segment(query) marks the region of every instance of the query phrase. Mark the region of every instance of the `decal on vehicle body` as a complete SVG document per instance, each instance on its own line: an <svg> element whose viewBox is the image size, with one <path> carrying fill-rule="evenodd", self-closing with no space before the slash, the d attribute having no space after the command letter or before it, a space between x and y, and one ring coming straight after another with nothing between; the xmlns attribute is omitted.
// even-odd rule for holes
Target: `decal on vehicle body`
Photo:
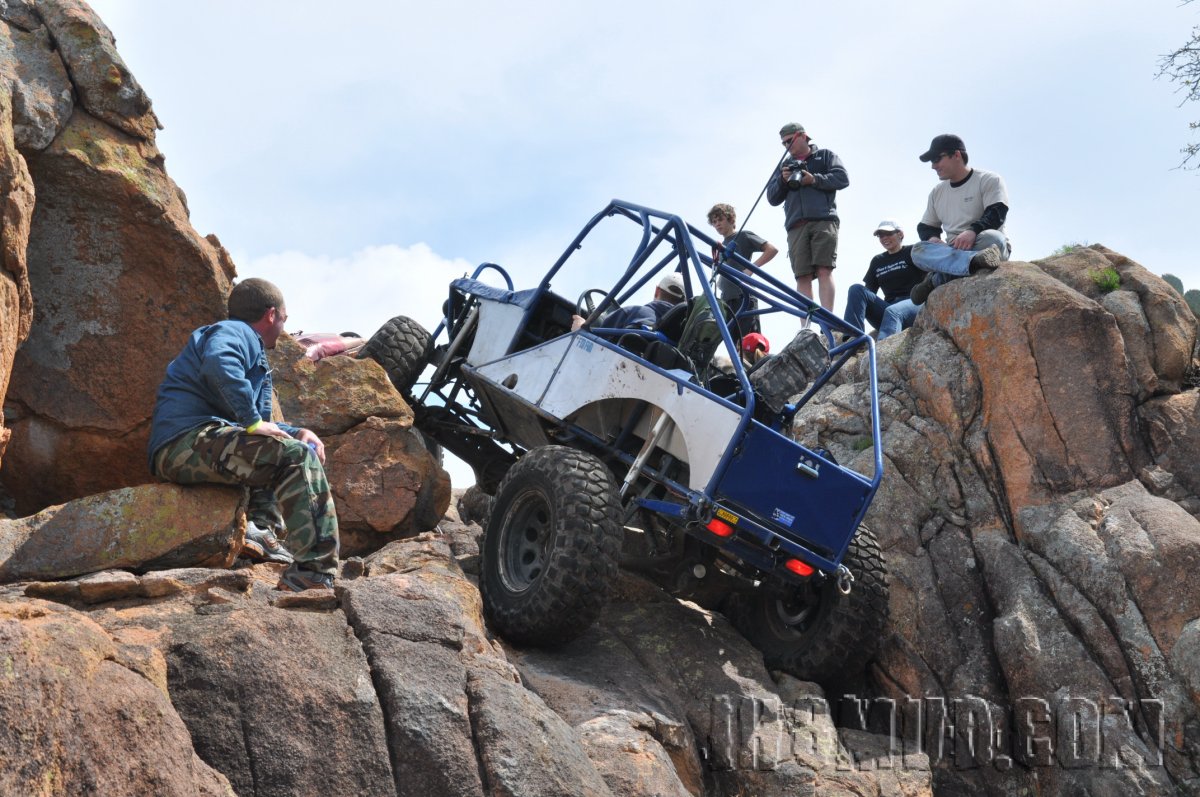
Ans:
<svg viewBox="0 0 1200 797"><path fill-rule="evenodd" d="M772 511L772 520L780 523L790 528L794 524L795 516L784 511L781 509L777 508Z"/></svg>
<svg viewBox="0 0 1200 797"><path fill-rule="evenodd" d="M588 352L592 352L594 347L594 343L583 336L579 336L577 339L577 343L578 347Z"/></svg>

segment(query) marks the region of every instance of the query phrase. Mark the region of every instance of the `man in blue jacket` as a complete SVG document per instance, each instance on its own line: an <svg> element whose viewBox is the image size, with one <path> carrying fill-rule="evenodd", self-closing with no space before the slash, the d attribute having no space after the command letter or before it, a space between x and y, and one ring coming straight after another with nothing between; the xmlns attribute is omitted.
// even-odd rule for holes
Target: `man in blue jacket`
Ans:
<svg viewBox="0 0 1200 797"><path fill-rule="evenodd" d="M267 280L247 279L233 287L227 303L229 319L195 330L180 355L170 363L157 395L149 447L151 472L162 479L182 484L215 483L250 487L247 532L243 553L265 561L291 562L280 578L279 588L294 591L331 587L337 572L339 545L337 519L331 492L323 470L324 446L318 436L309 430L271 421L272 379L265 349L274 348L288 316L281 291ZM283 522L291 554L278 541L271 529Z"/></svg>
<svg viewBox="0 0 1200 797"><path fill-rule="evenodd" d="M769 203L773 206L784 204L789 256L799 292L812 299L812 278L818 279L819 305L832 312L835 298L835 288L832 274L835 267L839 224L836 206L836 192L849 186L848 174L840 158L830 150L813 145L802 124L791 122L780 129L781 142L788 150L790 156L770 179L766 190Z"/></svg>

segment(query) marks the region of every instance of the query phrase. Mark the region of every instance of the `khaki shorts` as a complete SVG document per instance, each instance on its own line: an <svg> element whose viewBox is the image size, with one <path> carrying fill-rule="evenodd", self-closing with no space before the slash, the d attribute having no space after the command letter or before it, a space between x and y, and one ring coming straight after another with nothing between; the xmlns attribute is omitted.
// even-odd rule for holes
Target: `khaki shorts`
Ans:
<svg viewBox="0 0 1200 797"><path fill-rule="evenodd" d="M788 252L794 275L800 277L812 275L817 266L835 268L839 222L832 220L814 220L803 223L788 231Z"/></svg>

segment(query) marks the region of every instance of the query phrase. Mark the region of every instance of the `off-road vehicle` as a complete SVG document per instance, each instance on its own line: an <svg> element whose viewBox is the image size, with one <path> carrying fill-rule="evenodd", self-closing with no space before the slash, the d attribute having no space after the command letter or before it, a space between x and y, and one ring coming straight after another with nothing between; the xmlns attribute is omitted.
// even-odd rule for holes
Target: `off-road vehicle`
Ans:
<svg viewBox="0 0 1200 797"><path fill-rule="evenodd" d="M394 317L366 344L364 355L377 358L415 409L417 429L473 467L479 488L494 496L482 546L481 592L489 625L516 644L555 645L579 636L598 616L620 565L647 574L673 594L723 612L764 654L767 664L814 680L835 680L861 669L877 648L887 617L886 573L878 542L861 523L882 476L874 340L673 215L615 200L588 223L535 287L516 291L506 270L489 262L450 284L441 322L432 335L409 317ZM841 466L827 450L805 448L791 435L795 415L851 357L866 352L874 470L866 476ZM627 226L634 243L628 266L607 272L616 283L587 290L574 302L554 291L554 285L588 284L566 270L599 225ZM682 275L686 296L652 328L620 329L604 326L611 311L645 294L671 271ZM755 316L785 314L792 331L806 327L783 350L747 368L738 343ZM742 288L737 307L728 307L713 291L719 274ZM593 261L583 267L600 280ZM575 315L587 320L573 332Z"/></svg>

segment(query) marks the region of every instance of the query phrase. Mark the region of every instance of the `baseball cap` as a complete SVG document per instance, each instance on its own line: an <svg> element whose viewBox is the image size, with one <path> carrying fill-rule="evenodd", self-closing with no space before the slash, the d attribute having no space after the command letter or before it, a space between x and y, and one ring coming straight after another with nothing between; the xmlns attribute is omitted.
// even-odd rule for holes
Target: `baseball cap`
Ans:
<svg viewBox="0 0 1200 797"><path fill-rule="evenodd" d="M779 135L782 137L806 132L804 127L800 124L795 122L790 122L781 127Z"/></svg>
<svg viewBox="0 0 1200 797"><path fill-rule="evenodd" d="M685 296L684 286L682 276L677 272L673 272L664 276L657 285L658 289L679 299L683 299Z"/></svg>
<svg viewBox="0 0 1200 797"><path fill-rule="evenodd" d="M769 353L769 342L762 334L755 332L751 332L742 337L741 345L742 351L747 354L751 354L760 347L762 348L764 353Z"/></svg>
<svg viewBox="0 0 1200 797"><path fill-rule="evenodd" d="M958 150L966 152L966 148L963 141L959 136L952 134L942 134L933 138L929 150L921 155L919 159L922 162L930 162L938 155L944 153L949 153Z"/></svg>
<svg viewBox="0 0 1200 797"><path fill-rule="evenodd" d="M877 235L881 232L898 232L903 230L895 221L889 220L884 220L879 222L875 230L874 234Z"/></svg>

